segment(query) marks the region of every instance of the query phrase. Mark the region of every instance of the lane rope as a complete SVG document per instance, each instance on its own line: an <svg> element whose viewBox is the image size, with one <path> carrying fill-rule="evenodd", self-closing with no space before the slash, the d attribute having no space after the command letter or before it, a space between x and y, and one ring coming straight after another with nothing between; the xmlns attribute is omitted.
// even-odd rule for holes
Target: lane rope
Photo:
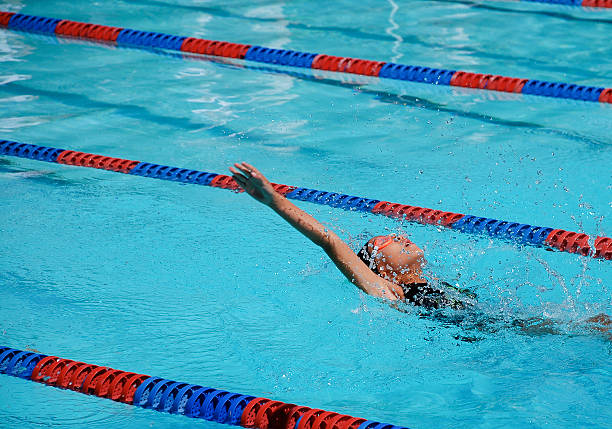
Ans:
<svg viewBox="0 0 612 429"><path fill-rule="evenodd" d="M525 245L553 248L561 251L608 260L612 260L612 238L599 236L594 239L587 234L546 227L432 209L350 195L307 188L273 183L275 190L286 198L314 203L352 211L365 212L417 223L443 226L461 232L485 234L496 239L508 240ZM243 192L231 176L195 170L111 157L88 153L22 143L0 139L0 155L6 155L68 165L94 168L152 178L215 187L239 192Z"/></svg>
<svg viewBox="0 0 612 429"><path fill-rule="evenodd" d="M589 8L612 8L612 0L492 0L495 2L511 2L516 3L520 2L537 3L542 3L558 5L567 6L573 6Z"/></svg>
<svg viewBox="0 0 612 429"><path fill-rule="evenodd" d="M542 3L562 5L571 6L576 6L590 8L612 8L612 0L519 0L525 2L529 2Z"/></svg>
<svg viewBox="0 0 612 429"><path fill-rule="evenodd" d="M105 398L131 405L163 412L175 414L249 428L268 429L298 429L298 420L300 429L409 429L404 427L369 420L264 398L244 395L223 390L125 371L47 355L0 346L0 373L30 380L47 385ZM306 420L300 418L308 414Z"/></svg>
<svg viewBox="0 0 612 429"><path fill-rule="evenodd" d="M94 24L8 12L0 12L0 26L13 30L57 35L63 37L77 37L101 42L172 50L288 66L308 68L424 83L514 93L605 103L612 103L612 88L597 87L558 82L509 77L505 76L400 64L279 49L274 49L261 46L210 40L151 32Z"/></svg>

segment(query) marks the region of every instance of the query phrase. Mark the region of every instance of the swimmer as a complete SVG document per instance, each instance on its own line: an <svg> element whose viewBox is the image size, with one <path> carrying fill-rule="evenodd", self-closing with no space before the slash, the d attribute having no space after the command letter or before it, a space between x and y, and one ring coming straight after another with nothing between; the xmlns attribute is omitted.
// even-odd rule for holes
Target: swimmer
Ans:
<svg viewBox="0 0 612 429"><path fill-rule="evenodd" d="M252 165L242 162L230 167L233 177L242 189L255 199L271 208L290 224L313 242L322 248L345 277L365 293L391 301L401 301L430 309L448 308L463 309L472 303L475 296L467 291L456 288L445 282L435 285L426 279L423 272L424 252L405 236L392 234L372 237L357 254L336 234L274 190L270 182Z"/></svg>
<svg viewBox="0 0 612 429"><path fill-rule="evenodd" d="M402 302L423 308L425 317L432 310L448 308L453 309L469 309L476 304L475 295L466 289L460 289L445 282L431 281L426 278L423 272L423 266L425 262L423 250L404 236L392 234L373 237L367 241L357 254L337 235L276 191L262 173L250 164L243 162L230 167L233 177L241 188L258 201L270 207L290 224L313 242L322 248L346 278L364 292L370 295L387 300L392 304ZM483 315L476 311L467 311L461 316L457 314L452 315L436 314L436 320L465 327L472 326L481 332L495 332L500 323L507 326L507 321L500 317ZM509 325L520 329L523 333L533 336L547 334L560 334L559 326L554 320L537 317L527 319L513 319ZM599 314L578 324L588 328L592 332L599 333L612 342L612 320L607 314Z"/></svg>

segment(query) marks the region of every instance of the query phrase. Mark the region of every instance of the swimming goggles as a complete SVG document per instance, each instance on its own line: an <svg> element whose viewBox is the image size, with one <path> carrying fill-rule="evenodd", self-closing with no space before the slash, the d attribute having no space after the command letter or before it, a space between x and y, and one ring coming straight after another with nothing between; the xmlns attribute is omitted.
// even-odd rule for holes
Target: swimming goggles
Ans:
<svg viewBox="0 0 612 429"><path fill-rule="evenodd" d="M373 249L369 258L369 263L368 265L370 269L373 269L376 264L375 259L379 251L383 249L389 245L393 242L397 235L393 233L386 236L382 236L375 238L373 242L372 241Z"/></svg>
<svg viewBox="0 0 612 429"><path fill-rule="evenodd" d="M397 236L397 234L393 233L386 236L376 238L373 243L375 253L381 250L391 244Z"/></svg>

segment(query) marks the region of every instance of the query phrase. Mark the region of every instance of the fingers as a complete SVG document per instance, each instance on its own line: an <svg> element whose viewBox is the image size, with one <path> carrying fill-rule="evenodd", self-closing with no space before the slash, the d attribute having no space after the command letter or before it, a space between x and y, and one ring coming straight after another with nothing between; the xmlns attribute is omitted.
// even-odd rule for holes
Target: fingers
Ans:
<svg viewBox="0 0 612 429"><path fill-rule="evenodd" d="M260 179L266 180L264 176L253 166L245 162L234 163L234 168L230 167L230 169L235 177L238 176L244 180L242 181L246 181L252 177L256 177Z"/></svg>
<svg viewBox="0 0 612 429"><path fill-rule="evenodd" d="M251 173L254 173L260 176L262 176L258 169L251 165L245 162L240 163L247 168Z"/></svg>
<svg viewBox="0 0 612 429"><path fill-rule="evenodd" d="M253 166L245 162L240 162L242 163L235 163L234 166L241 171L242 174L247 177L256 176L263 178L263 176L259 170Z"/></svg>
<svg viewBox="0 0 612 429"><path fill-rule="evenodd" d="M244 176L248 178L252 176L252 174L251 170L247 168L240 163L235 163L237 164L234 164L242 173Z"/></svg>
<svg viewBox="0 0 612 429"><path fill-rule="evenodd" d="M238 162L234 164L234 168L235 166L241 172L243 176L247 177L251 177L252 176L251 169L245 166L243 162L238 163Z"/></svg>
<svg viewBox="0 0 612 429"><path fill-rule="evenodd" d="M249 171L244 169L240 164L234 164L234 168L230 167L230 171L235 174L242 176L243 178L249 180L247 179L251 177L251 175Z"/></svg>
<svg viewBox="0 0 612 429"><path fill-rule="evenodd" d="M232 173L232 176L237 183L243 188L245 187L248 179L242 174L232 167L229 167L229 169Z"/></svg>
<svg viewBox="0 0 612 429"><path fill-rule="evenodd" d="M229 169L234 177L240 177L244 179L246 179L242 174L233 167L230 166Z"/></svg>

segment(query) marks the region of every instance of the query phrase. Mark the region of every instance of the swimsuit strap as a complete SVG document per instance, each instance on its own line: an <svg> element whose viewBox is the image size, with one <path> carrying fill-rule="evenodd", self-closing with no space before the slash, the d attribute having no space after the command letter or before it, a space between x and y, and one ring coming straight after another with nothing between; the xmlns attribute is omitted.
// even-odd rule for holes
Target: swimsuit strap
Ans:
<svg viewBox="0 0 612 429"><path fill-rule="evenodd" d="M405 301L428 308L432 308L436 309L446 307L455 308L457 309L465 307L465 303L448 295L442 288L435 288L430 286L428 282L415 282L415 283L400 284L404 293L404 297ZM440 282L446 287L447 285L454 289L458 289L445 282Z"/></svg>

